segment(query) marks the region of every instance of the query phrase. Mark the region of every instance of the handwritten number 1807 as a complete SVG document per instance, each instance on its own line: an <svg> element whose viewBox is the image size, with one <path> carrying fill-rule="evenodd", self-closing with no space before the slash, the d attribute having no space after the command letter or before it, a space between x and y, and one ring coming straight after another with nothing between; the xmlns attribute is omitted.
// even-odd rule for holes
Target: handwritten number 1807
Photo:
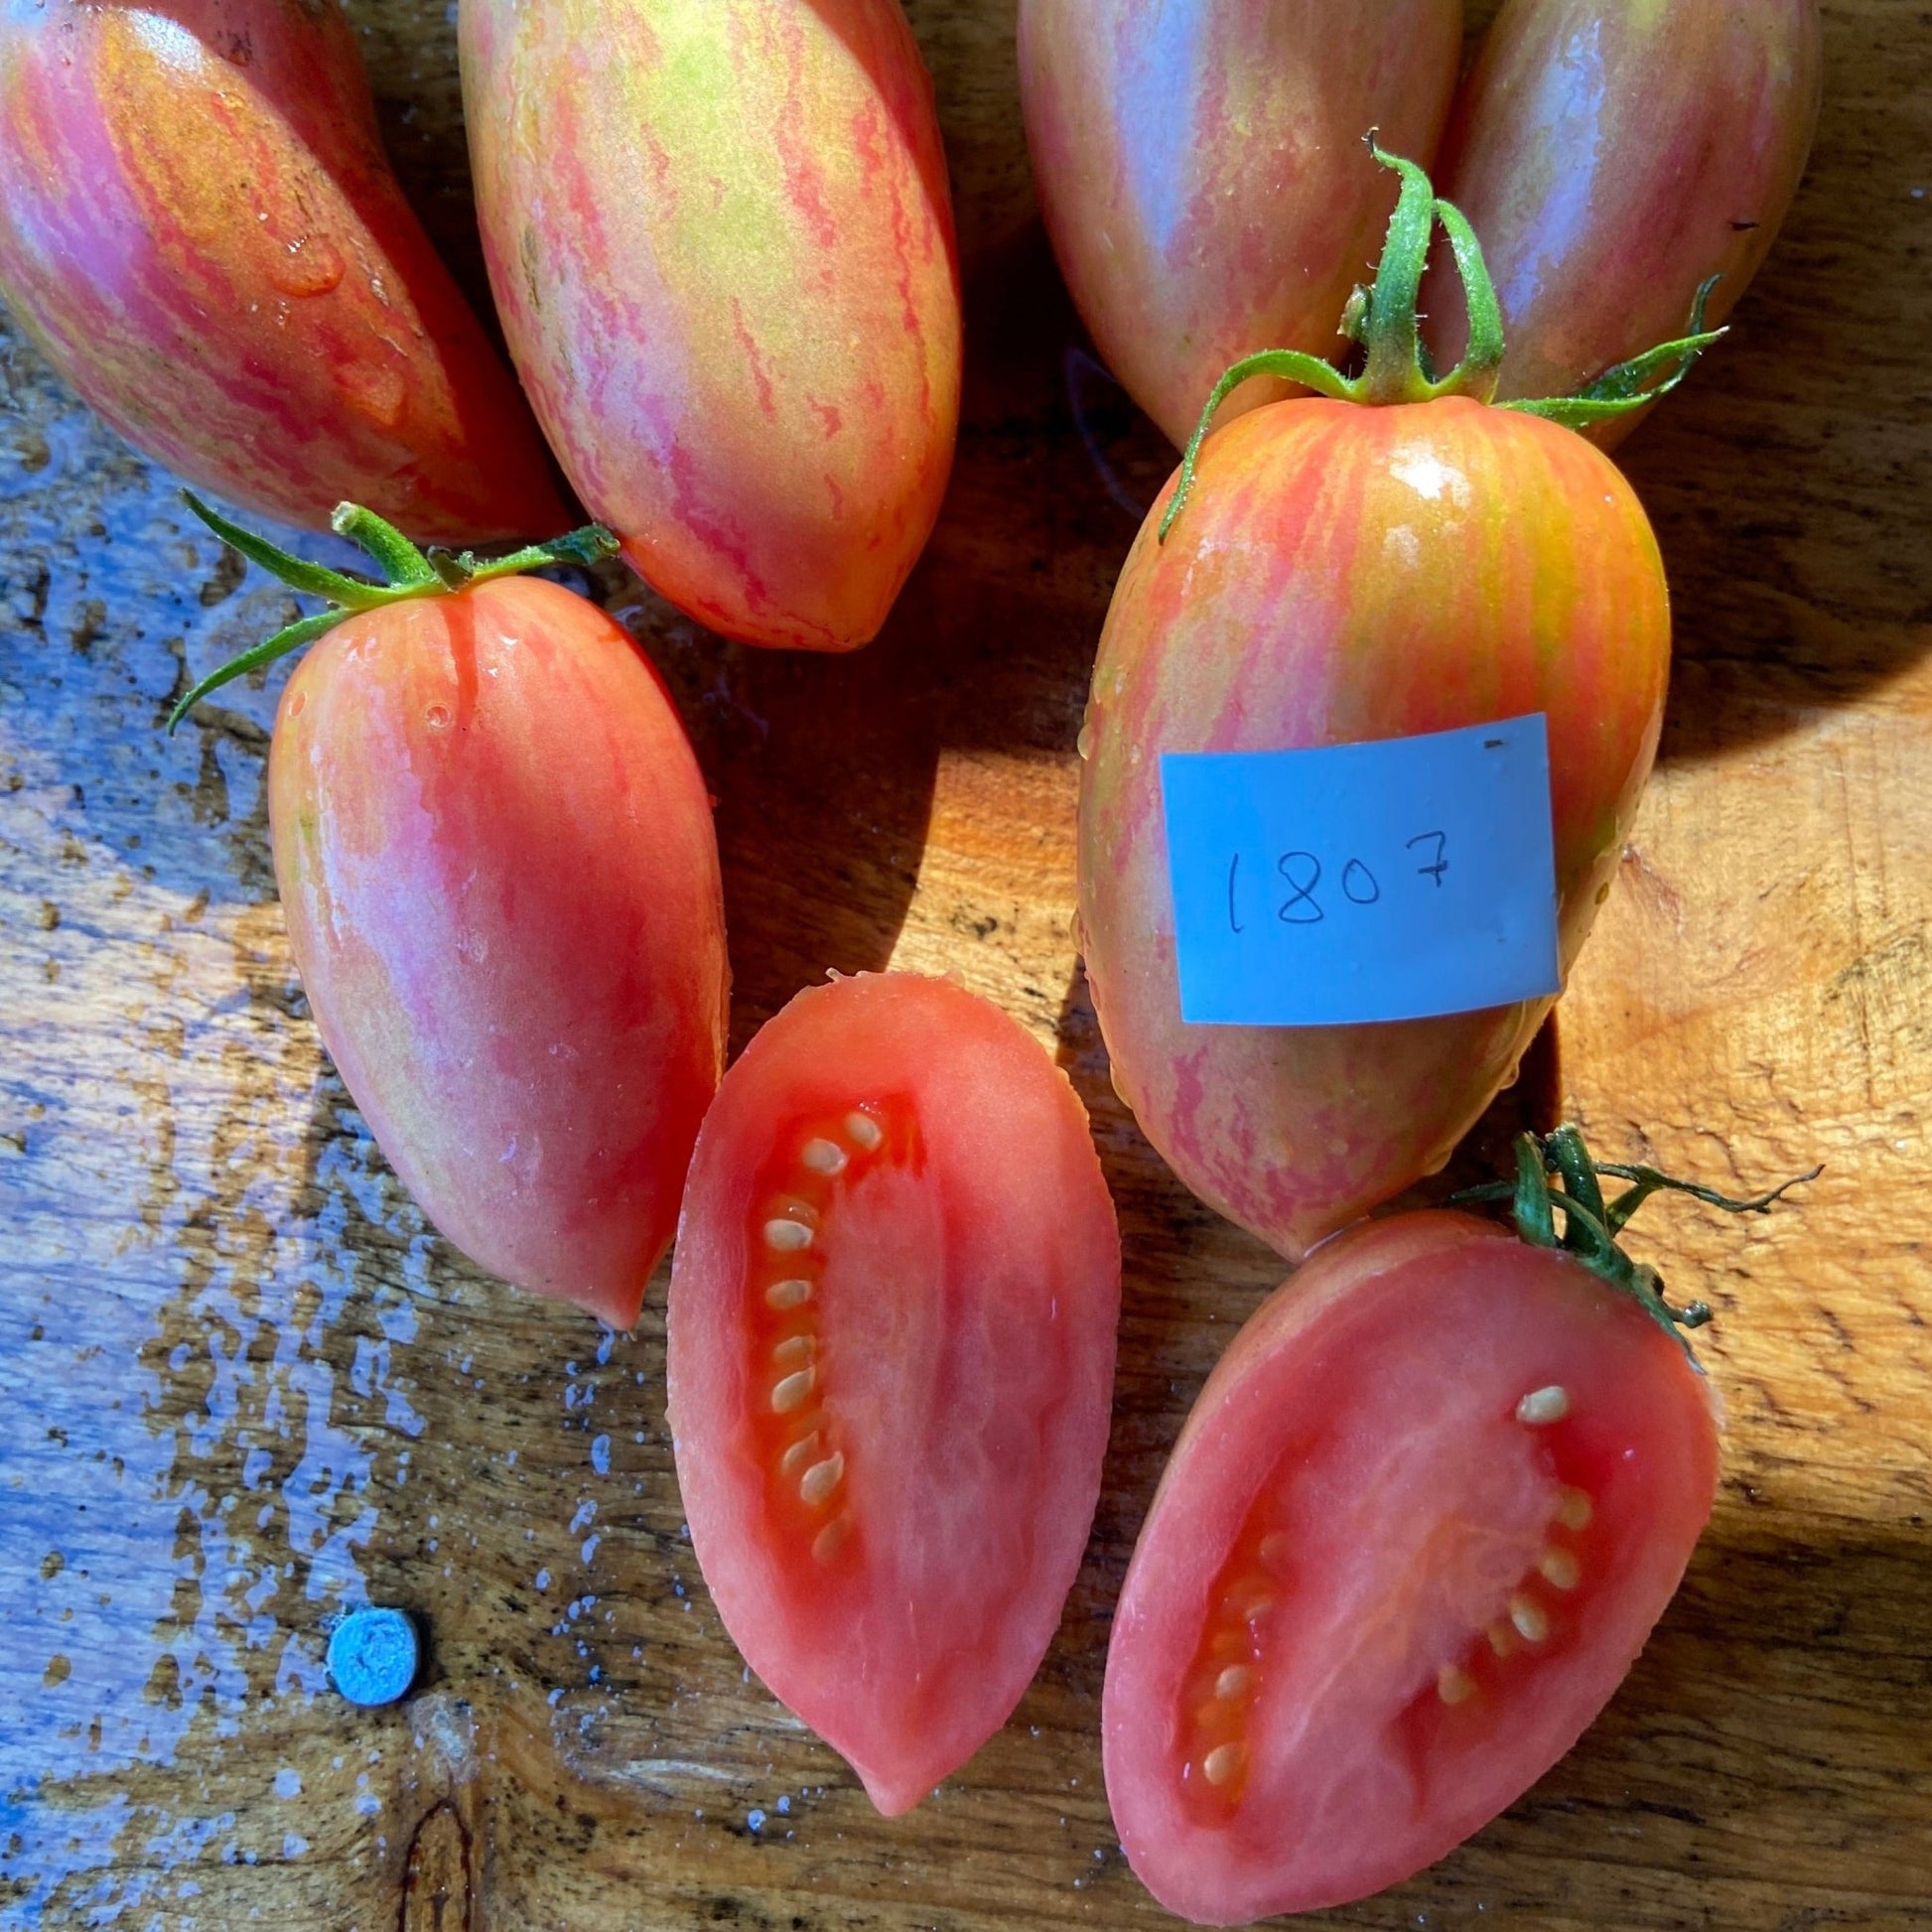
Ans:
<svg viewBox="0 0 1932 1932"><path fill-rule="evenodd" d="M1324 921L1329 913L1318 894L1325 873L1318 856L1299 849L1281 855L1275 869L1290 890L1288 897L1277 907L1277 920L1292 925L1312 925ZM1429 860L1415 869L1415 877L1429 879L1439 891L1449 868L1447 856L1448 835L1434 830L1407 841L1407 850ZM1351 904L1364 907L1379 902L1383 896L1380 881L1363 861L1351 857L1343 868L1339 884L1342 897ZM1228 878L1228 916L1231 930L1238 934L1245 930L1238 913L1239 853L1231 861Z"/></svg>

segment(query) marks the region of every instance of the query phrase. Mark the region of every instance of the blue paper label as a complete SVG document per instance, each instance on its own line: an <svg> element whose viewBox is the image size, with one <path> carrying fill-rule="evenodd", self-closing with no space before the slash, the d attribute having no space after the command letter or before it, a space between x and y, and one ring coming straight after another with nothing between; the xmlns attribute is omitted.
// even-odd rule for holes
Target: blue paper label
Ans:
<svg viewBox="0 0 1932 1932"><path fill-rule="evenodd" d="M1317 1026L1436 1017L1553 995L1561 990L1547 725L1543 713L1463 730L1340 747L1261 753L1162 755L1161 763L1183 1020L1204 1025Z"/></svg>

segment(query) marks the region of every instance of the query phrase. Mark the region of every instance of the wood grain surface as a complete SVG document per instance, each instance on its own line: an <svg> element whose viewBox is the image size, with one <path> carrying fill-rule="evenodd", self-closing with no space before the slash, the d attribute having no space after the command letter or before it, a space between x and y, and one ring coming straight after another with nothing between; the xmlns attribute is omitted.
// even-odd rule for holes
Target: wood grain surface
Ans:
<svg viewBox="0 0 1932 1932"><path fill-rule="evenodd" d="M159 726L186 679L292 614L288 598L192 530L164 479L122 448L10 337L0 452L0 1925L466 1932L1156 1925L1109 1825L1096 1738L1109 1610L1164 1456L1208 1367L1280 1267L1176 1186L1116 1102L1069 937L1078 714L1112 577L1172 455L1087 355L1033 220L1012 73L1013 0L915 0L946 113L972 269L967 419L948 512L885 638L845 662L723 647L615 571L596 586L667 672L717 791L737 982L734 1041L828 966L950 968L1052 1044L1092 1108L1129 1257L1118 1399L1099 1521L1055 1645L1011 1725L910 1817L881 1822L846 1769L745 1673L704 1593L683 1524L663 1417L662 1279L626 1337L481 1278L432 1235L381 1162L318 1044L290 964L266 855L261 764L279 677L225 691L173 740ZM1932 408L1925 351L1932 176L1932 15L1901 0L1828 0L1828 102L1809 181L1731 339L1624 452L1661 534L1675 588L1679 653L1663 759L1612 898L1531 1079L1490 1126L1573 1111L1602 1146L1741 1187L1829 1164L1791 1211L1739 1225L1660 1203L1645 1237L1676 1288L1720 1309L1706 1352L1729 1415L1723 1496L1685 1587L1617 1700L1572 1755L1472 1844L1395 1892L1313 1922L1394 1928L1900 1928L1932 1924L1932 1214L1922 1114L1932 1086ZM359 0L387 134L411 191L472 290L482 290L464 184L450 10L429 0ZM403 1708L363 1714L328 1691L320 1661L331 1620L363 1601L408 1606L429 1632L425 1688Z"/></svg>

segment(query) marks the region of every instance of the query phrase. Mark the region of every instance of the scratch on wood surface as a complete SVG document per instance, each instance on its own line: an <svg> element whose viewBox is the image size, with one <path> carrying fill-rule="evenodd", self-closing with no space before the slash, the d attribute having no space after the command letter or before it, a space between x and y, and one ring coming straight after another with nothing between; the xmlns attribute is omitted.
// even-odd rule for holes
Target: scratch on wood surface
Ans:
<svg viewBox="0 0 1932 1932"><path fill-rule="evenodd" d="M410 1847L398 1932L469 1932L472 1925L472 1896L470 1880L470 1837L453 1807L446 1801L435 1807L423 1820Z"/></svg>

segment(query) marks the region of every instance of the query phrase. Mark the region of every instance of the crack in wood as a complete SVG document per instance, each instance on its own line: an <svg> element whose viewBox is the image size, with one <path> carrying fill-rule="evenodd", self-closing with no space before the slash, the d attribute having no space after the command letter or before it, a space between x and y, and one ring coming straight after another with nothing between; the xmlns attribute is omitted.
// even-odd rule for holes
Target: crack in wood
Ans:
<svg viewBox="0 0 1932 1932"><path fill-rule="evenodd" d="M471 1837L452 1804L446 1799L430 1811L419 1826L409 1849L397 1932L472 1932L473 1921L470 1873Z"/></svg>

